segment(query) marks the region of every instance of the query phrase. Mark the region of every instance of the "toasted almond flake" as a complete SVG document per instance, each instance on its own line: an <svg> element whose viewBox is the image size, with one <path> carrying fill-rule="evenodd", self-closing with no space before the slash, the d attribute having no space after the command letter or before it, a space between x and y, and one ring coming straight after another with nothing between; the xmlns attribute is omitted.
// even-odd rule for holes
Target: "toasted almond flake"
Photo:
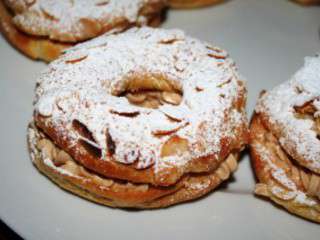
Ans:
<svg viewBox="0 0 320 240"><path fill-rule="evenodd" d="M271 193L276 197L283 200L288 201L293 200L297 195L298 194L294 191L288 191L281 187L275 186L274 185L271 189Z"/></svg>
<svg viewBox="0 0 320 240"><path fill-rule="evenodd" d="M139 93L133 94L134 93L129 93L127 94L126 95L127 99L132 103L139 104L139 103L143 103L146 99L147 98L146 94Z"/></svg>
<svg viewBox="0 0 320 240"><path fill-rule="evenodd" d="M67 64L74 64L80 62L88 57L87 56L87 55L84 56L72 59L69 59L65 61Z"/></svg>
<svg viewBox="0 0 320 240"><path fill-rule="evenodd" d="M141 105L142 107L154 109L160 108L158 107L162 104L158 101L160 100L155 99L151 99L147 101L144 101Z"/></svg>
<svg viewBox="0 0 320 240"><path fill-rule="evenodd" d="M182 99L181 95L177 93L171 92L163 92L162 94L162 98L165 102L175 105L179 105L181 103Z"/></svg>

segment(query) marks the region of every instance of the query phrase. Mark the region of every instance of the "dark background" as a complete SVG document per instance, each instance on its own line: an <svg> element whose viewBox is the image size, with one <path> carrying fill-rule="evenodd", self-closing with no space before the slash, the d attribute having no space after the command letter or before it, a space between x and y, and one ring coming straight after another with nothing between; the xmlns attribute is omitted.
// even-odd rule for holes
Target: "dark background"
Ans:
<svg viewBox="0 0 320 240"><path fill-rule="evenodd" d="M15 233L6 225L0 220L0 240L22 240L22 238L20 237Z"/></svg>

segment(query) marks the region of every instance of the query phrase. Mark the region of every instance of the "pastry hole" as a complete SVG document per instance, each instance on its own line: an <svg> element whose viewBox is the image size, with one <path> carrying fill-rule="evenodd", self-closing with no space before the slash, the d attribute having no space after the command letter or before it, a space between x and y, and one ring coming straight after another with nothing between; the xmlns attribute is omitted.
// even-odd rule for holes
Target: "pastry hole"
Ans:
<svg viewBox="0 0 320 240"><path fill-rule="evenodd" d="M131 104L136 105L142 107L156 109L160 107L162 105L167 104L176 105L174 106L180 105L182 100L182 96L179 92L157 91L153 91L143 90L145 91L130 92L126 93L125 96Z"/></svg>
<svg viewBox="0 0 320 240"><path fill-rule="evenodd" d="M120 97L126 97L131 104L136 105L141 107L157 109L164 104L178 105L182 102L183 94L181 84L176 81L170 79L163 74L141 73L132 73L127 77L115 87L112 91L112 95Z"/></svg>

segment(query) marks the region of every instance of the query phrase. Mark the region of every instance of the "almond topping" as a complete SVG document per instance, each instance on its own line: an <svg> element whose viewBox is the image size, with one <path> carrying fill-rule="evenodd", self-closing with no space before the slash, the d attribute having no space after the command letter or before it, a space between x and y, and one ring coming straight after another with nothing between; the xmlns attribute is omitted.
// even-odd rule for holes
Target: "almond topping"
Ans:
<svg viewBox="0 0 320 240"><path fill-rule="evenodd" d="M171 92L163 92L162 95L162 99L167 103L175 105L179 105L180 104L182 100L182 96L180 94Z"/></svg>
<svg viewBox="0 0 320 240"><path fill-rule="evenodd" d="M184 152L188 151L188 140L181 138L177 136L173 136L162 146L161 155L161 157L165 157L170 156L183 154Z"/></svg>
<svg viewBox="0 0 320 240"><path fill-rule="evenodd" d="M136 104L143 103L145 101L146 97L146 95L141 93L129 93L127 94L126 95L126 96L129 101L130 102Z"/></svg>

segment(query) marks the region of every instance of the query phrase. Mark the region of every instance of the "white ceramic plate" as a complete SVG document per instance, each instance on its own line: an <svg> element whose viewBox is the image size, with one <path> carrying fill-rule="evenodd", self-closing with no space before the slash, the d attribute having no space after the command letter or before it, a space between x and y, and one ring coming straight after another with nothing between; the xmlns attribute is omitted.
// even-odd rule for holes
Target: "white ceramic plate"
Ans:
<svg viewBox="0 0 320 240"><path fill-rule="evenodd" d="M31 118L33 93L36 76L46 65L28 59L21 55L0 38L0 200L0 218L25 239L151 239L296 239L319 239L320 233L319 225L295 217L267 202L253 196L254 177L250 167L248 155L243 158L233 180L225 187L198 201L161 210L145 211L127 211L100 206L74 196L61 190L40 174L32 165L27 152L26 143L26 126ZM304 56L315 54L320 48L319 34L320 18L320 7L303 8L285 0L233 0L215 7L189 11L169 11L167 21L162 25L166 28L181 28L191 35L214 43L228 50L237 62L241 72L247 78L249 94L248 111L251 115L259 90L269 89L287 79L302 65Z"/></svg>

